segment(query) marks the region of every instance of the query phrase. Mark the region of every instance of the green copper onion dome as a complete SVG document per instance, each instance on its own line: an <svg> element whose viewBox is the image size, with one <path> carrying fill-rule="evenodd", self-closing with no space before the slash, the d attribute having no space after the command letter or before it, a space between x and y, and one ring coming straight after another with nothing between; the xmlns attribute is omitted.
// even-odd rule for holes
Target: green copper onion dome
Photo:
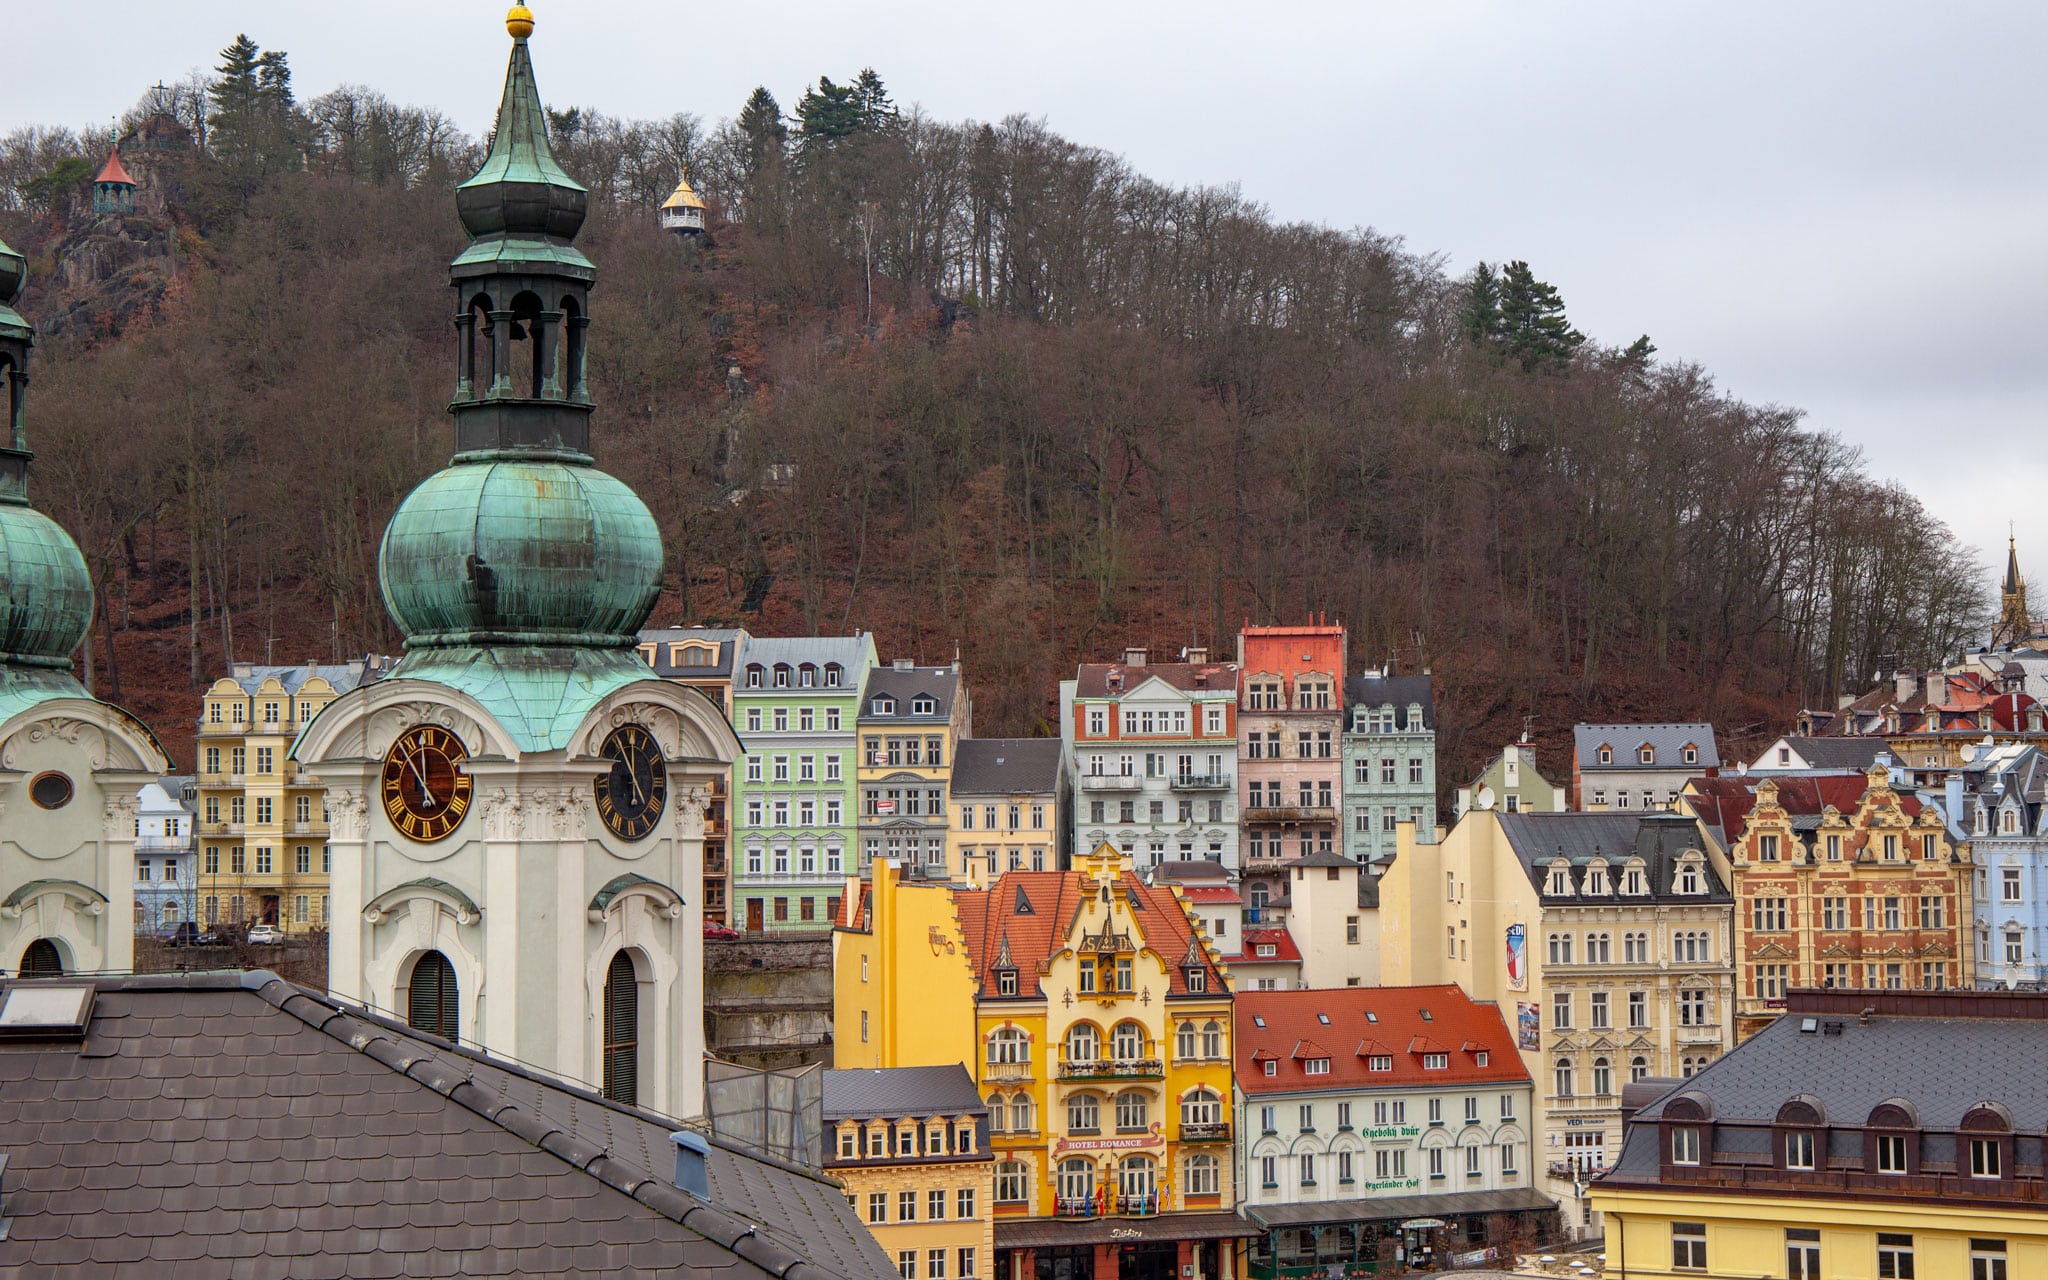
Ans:
<svg viewBox="0 0 2048 1280"><path fill-rule="evenodd" d="M26 263L22 256L0 241L0 583L4 583L4 598L0 598L0 663L70 670L71 656L86 637L93 615L94 594L89 571L75 542L60 525L28 505L27 472L32 455L26 447L25 410L28 359L34 329L12 308L25 291Z"/></svg>
<svg viewBox="0 0 2048 1280"><path fill-rule="evenodd" d="M664 559L659 531L646 506L624 483L593 467L543 459L507 459L454 465L432 476L407 497L386 531L378 564L387 607L408 636L408 648L507 643L629 646L657 600Z"/></svg>
<svg viewBox="0 0 2048 1280"><path fill-rule="evenodd" d="M450 465L409 493L387 527L378 559L386 608L406 634L408 651L514 646L615 649L629 648L658 598L664 568L659 526L629 486L593 466L589 450L590 401L585 380L588 296L596 271L571 242L583 220L588 197L552 157L528 48L533 15L516 6L507 24L514 43L492 148L482 169L458 191L458 208L473 242L451 265L459 364L453 401L456 451Z"/></svg>

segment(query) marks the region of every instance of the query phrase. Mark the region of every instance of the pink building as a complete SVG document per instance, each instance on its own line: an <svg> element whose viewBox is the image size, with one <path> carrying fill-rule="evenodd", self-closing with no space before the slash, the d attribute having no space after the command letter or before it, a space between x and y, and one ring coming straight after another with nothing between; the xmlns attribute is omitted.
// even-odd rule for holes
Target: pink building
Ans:
<svg viewBox="0 0 2048 1280"><path fill-rule="evenodd" d="M1238 742L1242 855L1248 908L1255 910L1283 898L1287 887L1277 871L1284 860L1305 854L1336 851L1342 786L1343 679L1348 658L1345 628L1319 621L1303 626L1243 627L1239 637Z"/></svg>

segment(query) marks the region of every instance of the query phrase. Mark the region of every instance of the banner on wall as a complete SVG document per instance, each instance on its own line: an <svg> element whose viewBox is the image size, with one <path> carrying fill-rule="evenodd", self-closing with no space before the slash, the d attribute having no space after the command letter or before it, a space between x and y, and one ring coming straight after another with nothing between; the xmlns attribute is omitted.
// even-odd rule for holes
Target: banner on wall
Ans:
<svg viewBox="0 0 2048 1280"><path fill-rule="evenodd" d="M1531 1002L1517 1002L1517 1024L1518 1046L1521 1050L1534 1051L1540 1049L1540 1017L1538 1005Z"/></svg>
<svg viewBox="0 0 2048 1280"><path fill-rule="evenodd" d="M1526 929L1522 923L1509 925L1506 931L1506 959L1507 985L1513 991L1527 990Z"/></svg>

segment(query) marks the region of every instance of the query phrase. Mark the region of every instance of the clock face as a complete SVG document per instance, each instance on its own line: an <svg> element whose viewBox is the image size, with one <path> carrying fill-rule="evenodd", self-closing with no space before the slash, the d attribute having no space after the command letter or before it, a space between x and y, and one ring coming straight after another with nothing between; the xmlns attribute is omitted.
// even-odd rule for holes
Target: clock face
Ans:
<svg viewBox="0 0 2048 1280"><path fill-rule="evenodd" d="M419 725L405 732L394 742L385 757L381 781L382 804L391 822L405 837L421 843L437 842L452 833L461 823L470 804L473 780L457 766L467 758L467 750L457 736L441 726Z"/></svg>
<svg viewBox="0 0 2048 1280"><path fill-rule="evenodd" d="M665 810L667 786L665 762L660 744L650 732L638 725L626 725L614 731L605 741L599 754L610 762L610 771L595 781L596 803L600 817L611 832L625 840L639 840L652 832Z"/></svg>

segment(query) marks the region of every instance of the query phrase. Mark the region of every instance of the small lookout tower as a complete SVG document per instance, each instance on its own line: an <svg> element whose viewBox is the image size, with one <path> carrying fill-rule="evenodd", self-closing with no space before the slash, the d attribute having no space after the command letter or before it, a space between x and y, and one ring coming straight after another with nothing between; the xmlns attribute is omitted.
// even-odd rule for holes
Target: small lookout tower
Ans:
<svg viewBox="0 0 2048 1280"><path fill-rule="evenodd" d="M705 203L689 184L685 173L672 193L660 208L660 221L662 227L684 237L700 236L705 230Z"/></svg>
<svg viewBox="0 0 2048 1280"><path fill-rule="evenodd" d="M98 214L128 214L134 212L135 183L121 162L118 145L111 150L107 160L94 180L94 211Z"/></svg>

